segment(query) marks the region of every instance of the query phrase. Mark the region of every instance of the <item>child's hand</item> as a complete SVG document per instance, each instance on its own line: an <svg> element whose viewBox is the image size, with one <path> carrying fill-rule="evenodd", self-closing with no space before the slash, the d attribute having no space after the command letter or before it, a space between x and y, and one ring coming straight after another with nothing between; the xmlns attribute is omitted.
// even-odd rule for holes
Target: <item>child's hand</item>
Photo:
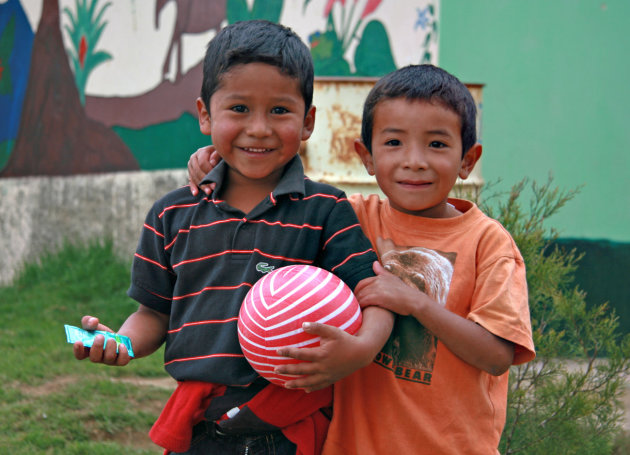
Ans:
<svg viewBox="0 0 630 455"><path fill-rule="evenodd" d="M207 184L200 187L198 186L208 172L210 172L219 162L221 158L216 151L214 146L210 145L205 147L199 148L190 158L188 164L188 172L189 184L191 192L195 197L198 193L200 188L208 195L214 190L215 184Z"/></svg>
<svg viewBox="0 0 630 455"><path fill-rule="evenodd" d="M277 350L279 355L305 361L304 363L277 366L275 370L277 373L297 375L305 375L307 376L286 382L285 387L290 389L301 388L308 392L314 391L328 386L364 366L372 360L371 356L365 360L365 348L359 338L333 326L317 323L305 323L303 327L305 332L321 337L320 346L315 348L285 348Z"/></svg>
<svg viewBox="0 0 630 455"><path fill-rule="evenodd" d="M95 363L101 363L109 365L123 366L129 363L131 359L126 348L123 344L118 344L118 353L116 341L112 340L105 345L105 338L101 335L97 335L94 340L93 344L91 348L86 348L81 341L75 342L73 346L73 351L75 356L78 360L82 360L88 358ZM108 327L99 323L98 318L90 316L84 316L82 319L82 327L86 330L97 330L109 332L114 332Z"/></svg>
<svg viewBox="0 0 630 455"><path fill-rule="evenodd" d="M358 283L354 291L356 297L362 308L373 306L377 306L401 315L414 315L421 301L431 300L426 294L417 289L407 285L398 277L387 270L378 262L374 262L373 269L377 276L364 279Z"/></svg>

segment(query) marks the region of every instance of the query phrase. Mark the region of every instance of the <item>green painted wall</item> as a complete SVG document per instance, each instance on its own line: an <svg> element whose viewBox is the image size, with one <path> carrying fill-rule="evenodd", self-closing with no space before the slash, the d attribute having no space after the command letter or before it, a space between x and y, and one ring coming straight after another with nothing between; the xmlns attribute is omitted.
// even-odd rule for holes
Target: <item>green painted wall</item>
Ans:
<svg viewBox="0 0 630 455"><path fill-rule="evenodd" d="M197 117L185 112L179 119L154 125L141 129L134 129L114 126L113 129L129 147L137 160L142 170L152 170L185 168L191 154L200 147L211 144L211 137L201 134Z"/></svg>
<svg viewBox="0 0 630 455"><path fill-rule="evenodd" d="M485 84L483 110L483 175L487 182L502 179L505 188L527 176L542 182L552 171L556 185L564 189L585 185L579 196L568 204L551 222L563 237L630 242L630 58L630 0L442 0L439 64L465 82Z"/></svg>

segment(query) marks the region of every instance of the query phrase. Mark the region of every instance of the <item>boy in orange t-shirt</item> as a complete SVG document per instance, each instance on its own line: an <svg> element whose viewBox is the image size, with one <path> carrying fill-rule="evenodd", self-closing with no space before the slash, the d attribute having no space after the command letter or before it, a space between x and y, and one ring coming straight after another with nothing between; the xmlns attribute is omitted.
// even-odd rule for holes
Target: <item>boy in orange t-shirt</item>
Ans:
<svg viewBox="0 0 630 455"><path fill-rule="evenodd" d="M419 65L402 68L380 79L367 97L363 111L362 141L354 143L358 154L387 197L354 195L350 198L364 231L378 250L382 265L375 262L376 277L363 280L354 291L362 306L379 306L396 313L395 327L386 345L372 363L335 383L334 412L323 454L370 454L393 453L443 454L495 454L505 422L509 366L531 361L535 356L529 313L524 261L510 234L496 221L483 214L473 202L447 197L458 178L467 179L483 151L476 141L475 104L468 90L457 78L432 65ZM281 367L283 373L312 374L319 372L318 353L316 349L286 349L279 354L313 362ZM288 387L311 387L311 378L305 377L287 383ZM332 335L332 327L316 326L307 329L324 337ZM192 168L204 159L195 157Z"/></svg>

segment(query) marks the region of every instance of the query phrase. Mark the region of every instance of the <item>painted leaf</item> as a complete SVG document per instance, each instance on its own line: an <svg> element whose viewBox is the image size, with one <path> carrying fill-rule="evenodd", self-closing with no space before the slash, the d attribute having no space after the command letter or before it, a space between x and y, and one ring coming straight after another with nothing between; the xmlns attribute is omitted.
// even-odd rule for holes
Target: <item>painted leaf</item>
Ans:
<svg viewBox="0 0 630 455"><path fill-rule="evenodd" d="M96 27L91 27L88 32L88 40L93 43L96 44L100 38L101 35L104 29L108 22L106 20L105 22Z"/></svg>
<svg viewBox="0 0 630 455"><path fill-rule="evenodd" d="M396 66L392 55L390 43L385 27L379 20L372 20L366 26L363 33L355 54L356 76L375 76L379 77L395 70Z"/></svg>
<svg viewBox="0 0 630 455"><path fill-rule="evenodd" d="M87 73L91 72L95 67L104 62L108 60L112 59L112 55L104 51L98 51L97 53L91 54L87 62L85 69Z"/></svg>
<svg viewBox="0 0 630 455"><path fill-rule="evenodd" d="M246 0L227 0L226 11L226 17L229 24L232 24L239 21L248 20L249 18L249 12Z"/></svg>
<svg viewBox="0 0 630 455"><path fill-rule="evenodd" d="M87 17L91 20L92 20L94 16L94 12L96 8L98 1L99 0L93 0L90 4L89 8L87 8ZM84 8L87 4L87 0L85 0L84 3Z"/></svg>
<svg viewBox="0 0 630 455"><path fill-rule="evenodd" d="M70 26L67 25L64 27L68 33L70 37L72 42L76 43L78 40L78 26L75 17L69 9L69 8L65 7L62 12L66 15L70 22Z"/></svg>
<svg viewBox="0 0 630 455"><path fill-rule="evenodd" d="M284 0L255 0L250 17L252 19L264 19L273 22L279 22L281 17L282 9L284 4Z"/></svg>
<svg viewBox="0 0 630 455"><path fill-rule="evenodd" d="M92 22L95 24L99 24L101 20L103 15L109 6L111 6L111 2L107 2L101 9L97 15L97 16ZM95 0L94 2L94 6L95 6L98 0Z"/></svg>

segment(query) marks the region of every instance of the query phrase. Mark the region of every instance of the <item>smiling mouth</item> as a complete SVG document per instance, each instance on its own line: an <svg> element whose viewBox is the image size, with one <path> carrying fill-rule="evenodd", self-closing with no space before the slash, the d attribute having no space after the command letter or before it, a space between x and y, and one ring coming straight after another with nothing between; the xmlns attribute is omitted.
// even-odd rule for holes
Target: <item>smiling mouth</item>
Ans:
<svg viewBox="0 0 630 455"><path fill-rule="evenodd" d="M403 186L414 187L425 187L431 185L431 182L427 181L399 181L399 184Z"/></svg>
<svg viewBox="0 0 630 455"><path fill-rule="evenodd" d="M267 153L272 151L274 149L268 148L263 148L245 147L241 147L242 150L249 153Z"/></svg>

